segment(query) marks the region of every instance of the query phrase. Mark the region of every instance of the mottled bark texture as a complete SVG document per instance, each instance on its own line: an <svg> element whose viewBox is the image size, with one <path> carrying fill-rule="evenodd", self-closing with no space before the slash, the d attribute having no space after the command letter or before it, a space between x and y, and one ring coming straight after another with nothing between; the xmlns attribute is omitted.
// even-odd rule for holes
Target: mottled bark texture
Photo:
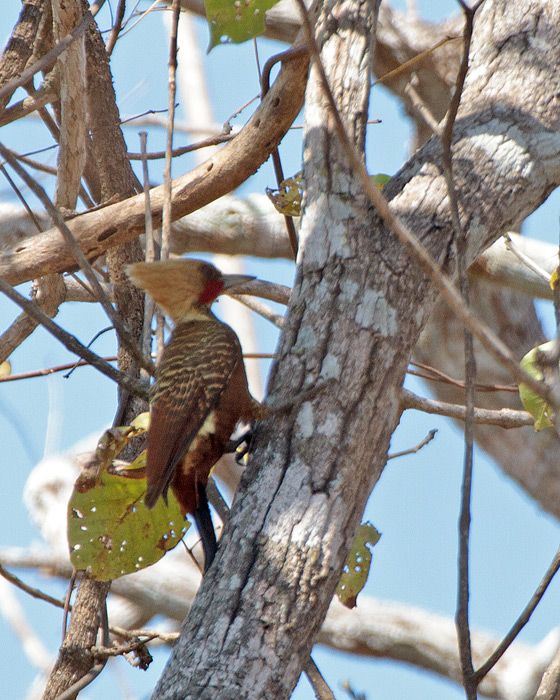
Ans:
<svg viewBox="0 0 560 700"><path fill-rule="evenodd" d="M7 45L4 50L0 64L0 87L21 74L26 67L33 54L34 45L38 35L44 10L45 0L31 0L24 4L13 32ZM1 113L12 97L9 93L0 99L0 111Z"/></svg>
<svg viewBox="0 0 560 700"><path fill-rule="evenodd" d="M430 284L365 201L335 137L316 78L312 75L306 98L305 174L306 196L297 279L272 379L272 395L293 395L312 384L332 378L337 382L291 415L268 421L259 431L250 464L235 501L230 522L213 565L205 579L154 698L288 698L326 612L370 489L383 469L390 437L398 420L398 395L407 361L436 296ZM516 5L503 0L487 1L476 19L471 71L465 89L465 108L460 111L452 148L462 222L469 234L469 263L504 230L533 211L560 182L560 139L558 125L560 6L544 0ZM387 186L393 207L447 271L454 271L454 246L438 141L431 139ZM360 143L360 113L365 111L366 47L373 7L355 2L326 5L319 28L323 59L340 106L355 140Z"/></svg>
<svg viewBox="0 0 560 700"><path fill-rule="evenodd" d="M362 505L354 509L352 489L331 498L328 493L333 480L341 485L337 475L339 432L345 428L333 413L315 436L313 410L308 402L298 418L274 418L275 447L257 451L253 459L251 492L244 495L246 507L264 494L269 503L276 492L280 509L252 508L253 522L239 531L240 539L231 542L219 567L212 567L204 582L217 582L217 590L204 589L189 620L154 697L161 698L289 698L332 598L333 587L322 585L341 569L372 480L359 480ZM324 236L334 235L337 247L351 240L360 246L363 222L370 209L350 173L326 115L326 106L313 69L306 97L305 176L308 184L302 231L303 261L309 258L307 244L318 228ZM344 2L326 2L317 25L318 38L337 100L356 146L363 152L369 91L372 39L378 2ZM318 329L300 327L308 300L305 290L289 313L289 332L284 338L280 367L291 376L289 384L294 394L317 381L339 375L337 357L328 354L329 323ZM344 325L343 309L363 283L366 270L359 263L360 254L354 258L360 280L348 279L349 287L339 291L336 281L341 266L335 262L334 271L310 261L308 285L319 285L329 298L318 299L312 313L321 313L319 306L334 304ZM357 339L360 349L349 373L361 384L371 346L371 333L365 332ZM199 611L217 603L221 610L220 618L208 625ZM255 479L255 464L268 462L266 485ZM371 299L359 313L363 324L369 325L372 308ZM337 442L336 455L327 456L320 442ZM334 519L341 527L336 531L330 527L331 505L339 515ZM318 457L322 467L312 477L310 466ZM296 436L304 438L299 443L291 454L291 438ZM330 223L326 216L331 206L337 210ZM321 360L311 356L322 344ZM230 571L226 577L219 573L223 564ZM340 261L333 248L331 259ZM327 227L336 221L336 231ZM285 507L287 498L294 508Z"/></svg>
<svg viewBox="0 0 560 700"><path fill-rule="evenodd" d="M99 175L101 199L106 200L113 197L123 199L132 195L135 189L135 178L126 155L126 145L120 127L120 119L108 59L103 41L96 24L92 22L85 36L87 81L88 125L91 137L88 155L90 172L94 167ZM54 699L92 670L94 660L88 649L96 642L101 610L105 610L105 600L111 584L91 580L84 576L80 583L68 629L55 666L46 687L44 700ZM107 256L107 267L112 284L116 308L122 318L126 320L127 328L133 338L137 340L141 337L143 320L143 294L132 286L124 274L125 263L140 261L142 254L140 243L136 239L111 249ZM127 424L141 411L146 410L146 403L119 388L119 423ZM139 372L129 352L119 343L118 354L119 369L137 377ZM142 448L137 442L127 446L121 454L122 458L133 460ZM82 10L87 11L87 3L83 3Z"/></svg>

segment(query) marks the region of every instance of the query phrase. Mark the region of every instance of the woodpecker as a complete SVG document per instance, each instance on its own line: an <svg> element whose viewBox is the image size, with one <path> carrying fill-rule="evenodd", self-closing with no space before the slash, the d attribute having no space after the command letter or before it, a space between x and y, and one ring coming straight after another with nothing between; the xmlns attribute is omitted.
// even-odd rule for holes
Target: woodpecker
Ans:
<svg viewBox="0 0 560 700"><path fill-rule="evenodd" d="M147 292L174 323L174 328L157 367L150 400L151 419L147 439L147 489L144 501L148 508L153 508L160 497L166 498L170 487L181 507L184 516L192 513L203 544L206 572L213 560L217 546L206 494L206 487L211 469L225 452L232 433L239 420L248 422L266 417L270 411L253 398L249 392L239 339L232 328L218 320L211 310L211 305L222 292L253 279L247 276L223 274L212 265L202 261L189 259L176 259L163 262L135 263L127 266L126 272L135 286Z"/></svg>

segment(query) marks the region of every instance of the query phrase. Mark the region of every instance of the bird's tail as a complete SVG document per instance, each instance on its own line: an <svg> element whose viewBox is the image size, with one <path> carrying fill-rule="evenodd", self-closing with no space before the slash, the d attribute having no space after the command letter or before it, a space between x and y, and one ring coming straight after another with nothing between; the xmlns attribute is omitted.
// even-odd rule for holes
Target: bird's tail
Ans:
<svg viewBox="0 0 560 700"><path fill-rule="evenodd" d="M198 492L198 506L193 515L197 529L201 538L204 555L204 573L207 572L214 559L217 549L217 542L210 512L207 499L205 486L200 483L197 484Z"/></svg>

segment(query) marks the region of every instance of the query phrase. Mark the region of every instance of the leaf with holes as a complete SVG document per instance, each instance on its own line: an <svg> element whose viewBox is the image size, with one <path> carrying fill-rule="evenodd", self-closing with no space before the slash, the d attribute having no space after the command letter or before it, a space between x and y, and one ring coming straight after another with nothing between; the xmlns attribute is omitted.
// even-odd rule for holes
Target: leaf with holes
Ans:
<svg viewBox="0 0 560 700"><path fill-rule="evenodd" d="M101 442L91 466L78 477L68 506L68 534L71 561L76 570L86 570L94 580L106 581L137 571L154 563L181 540L190 525L183 517L178 503L170 492L167 506L161 498L151 512L144 506L143 499L146 489L144 452L131 464L115 463L114 458L122 449L130 436L144 431L140 429L119 429L108 431Z"/></svg>
<svg viewBox="0 0 560 700"><path fill-rule="evenodd" d="M276 4L279 0L205 0L206 15L210 30L210 42L208 51L222 43L240 43L256 37L265 32L265 12Z"/></svg>
<svg viewBox="0 0 560 700"><path fill-rule="evenodd" d="M356 537L338 585L336 593L341 603L352 610L356 605L357 596L363 588L368 578L372 557L370 549L377 544L381 535L371 523L367 522L361 524L357 530Z"/></svg>
<svg viewBox="0 0 560 700"><path fill-rule="evenodd" d="M535 431L539 431L544 428L552 426L554 413L552 407L542 398L529 389L525 384L519 384L519 394L524 407L533 417ZM520 363L525 370L536 379L542 380L543 376L540 359L541 359L541 353L545 353L550 350L553 344L552 342L547 342L529 351L522 359Z"/></svg>
<svg viewBox="0 0 560 700"><path fill-rule="evenodd" d="M303 190L303 184L302 173L301 171L292 177L284 179L280 184L278 190L274 190L270 188L266 188L266 193L269 198L278 212L286 216L300 216Z"/></svg>

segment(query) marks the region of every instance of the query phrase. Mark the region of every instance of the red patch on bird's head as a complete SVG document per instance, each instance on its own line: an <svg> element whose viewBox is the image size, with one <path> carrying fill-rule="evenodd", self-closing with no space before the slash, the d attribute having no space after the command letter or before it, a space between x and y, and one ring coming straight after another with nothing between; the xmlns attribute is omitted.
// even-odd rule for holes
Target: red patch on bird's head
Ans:
<svg viewBox="0 0 560 700"><path fill-rule="evenodd" d="M223 289L224 283L222 279L216 279L208 281L203 291L199 297L199 302L205 304L210 304L216 299Z"/></svg>

